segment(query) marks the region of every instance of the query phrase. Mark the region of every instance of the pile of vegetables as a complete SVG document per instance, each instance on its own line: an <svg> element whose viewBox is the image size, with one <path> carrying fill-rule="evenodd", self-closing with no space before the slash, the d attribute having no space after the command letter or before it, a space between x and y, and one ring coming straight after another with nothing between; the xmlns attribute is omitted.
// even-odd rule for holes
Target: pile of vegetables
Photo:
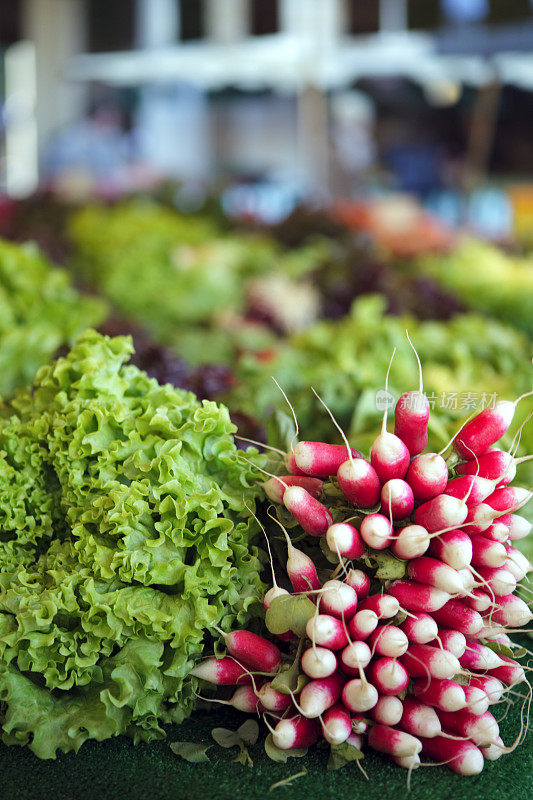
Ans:
<svg viewBox="0 0 533 800"><path fill-rule="evenodd" d="M258 491L257 471L250 460L259 456L251 449L246 458L238 454L227 409L207 400L200 404L191 393L161 385L134 366L126 364L132 349L129 338L109 338L88 330L66 356L39 370L35 383L0 409L0 714L3 742L29 746L40 758L54 758L57 750L77 750L86 739L102 740L123 732L137 741L164 737L162 723L182 720L194 708L196 680L188 675L203 649L204 631L246 622L262 592L257 552L251 541L258 527L252 516Z"/></svg>
<svg viewBox="0 0 533 800"><path fill-rule="evenodd" d="M97 325L106 316L107 306L104 300L80 295L73 286L68 271L54 268L30 245L22 246L11 244L0 240L0 395L9 396L18 388L32 382L39 367L48 363L60 346L71 344L77 335L90 325Z"/></svg>
<svg viewBox="0 0 533 800"><path fill-rule="evenodd" d="M515 441L507 451L495 446L510 428L519 401L501 400L465 420L441 452L427 451L430 404L423 390L420 368L420 389L403 393L395 406L394 434L387 430L387 406L367 459L345 439L344 445L292 439L286 452L272 457L279 470L264 483L265 494L278 509L272 516L286 542L285 570L290 588L280 587L272 559L272 586L264 595L266 634L262 637L246 629L223 634L226 656L207 658L191 672L211 685L238 686L228 703L244 713L262 713L270 732L266 753L290 751L303 756L307 748L324 739L331 747L332 757L344 763L362 758L365 747L387 754L400 766L412 770L420 765L422 756L445 764L460 775L480 774L486 760L494 761L521 744L527 733L532 690L521 696L521 730L515 742L504 745L492 706L517 694L526 672L517 660L528 652L516 646L508 635L533 619L529 605L514 592L533 566L514 545L531 531L531 524L518 512L530 499L532 493L513 484L518 464ZM266 539L278 554L273 528ZM454 453L444 458L453 441Z"/></svg>

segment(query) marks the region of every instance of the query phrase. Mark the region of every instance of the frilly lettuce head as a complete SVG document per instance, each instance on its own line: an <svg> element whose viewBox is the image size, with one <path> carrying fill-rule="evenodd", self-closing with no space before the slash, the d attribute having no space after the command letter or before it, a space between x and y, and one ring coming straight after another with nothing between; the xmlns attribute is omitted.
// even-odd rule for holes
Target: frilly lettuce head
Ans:
<svg viewBox="0 0 533 800"><path fill-rule="evenodd" d="M40 758L54 758L57 750L76 750L89 738L100 740L124 732L137 741L163 737L162 723L182 720L193 708L195 682L186 675L202 654L204 633L214 626L245 622L261 592L257 551L249 542L256 531L250 509L255 508L257 470L237 452L227 409L212 402L199 403L191 393L160 385L126 362L132 349L127 337L107 338L91 330L81 337L67 356L40 370L32 391L20 394L0 413L0 720L4 742L29 746Z"/></svg>

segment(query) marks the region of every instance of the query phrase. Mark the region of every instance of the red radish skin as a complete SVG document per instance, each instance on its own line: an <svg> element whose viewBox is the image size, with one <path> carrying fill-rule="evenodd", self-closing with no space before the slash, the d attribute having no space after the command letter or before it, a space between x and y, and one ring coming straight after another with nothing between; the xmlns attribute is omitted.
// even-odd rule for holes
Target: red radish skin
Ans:
<svg viewBox="0 0 533 800"><path fill-rule="evenodd" d="M408 640L413 643L420 644L426 644L434 640L438 633L438 627L436 622L430 615L420 611L419 613L413 616L407 617L399 627L406 635Z"/></svg>
<svg viewBox="0 0 533 800"><path fill-rule="evenodd" d="M310 618L306 626L306 633L311 642L317 645L333 650L338 650L344 648L348 642L348 639L342 622L338 619L330 615L318 614Z"/></svg>
<svg viewBox="0 0 533 800"><path fill-rule="evenodd" d="M508 538L512 541L519 540L526 537L531 532L532 524L526 519L520 515L516 514L508 514L498 518L498 524L506 526ZM506 537L503 541L506 541Z"/></svg>
<svg viewBox="0 0 533 800"><path fill-rule="evenodd" d="M411 644L406 652L402 657L401 662L411 677L421 677L425 676L440 679L451 679L460 669L460 661L448 651L440 648L429 645L423 645Z"/></svg>
<svg viewBox="0 0 533 800"><path fill-rule="evenodd" d="M510 512L527 503L531 496L531 492L524 488L520 487L507 486L497 489L485 499L486 504L495 510L501 512Z"/></svg>
<svg viewBox="0 0 533 800"><path fill-rule="evenodd" d="M499 736L499 727L493 715L488 711L481 715L477 715L466 709L463 709L452 713L439 710L438 712L439 719L444 730L463 736L473 741L477 745L481 744L485 745L496 742Z"/></svg>
<svg viewBox="0 0 533 800"><path fill-rule="evenodd" d="M422 556L430 547L431 541L429 534L423 526L415 525L407 525L399 530L392 542L391 549L396 556L405 560Z"/></svg>
<svg viewBox="0 0 533 800"><path fill-rule="evenodd" d="M205 660L192 669L189 674L201 679L217 685L235 685L250 684L252 681L251 677L239 663L229 655L219 659L215 657L211 657Z"/></svg>
<svg viewBox="0 0 533 800"><path fill-rule="evenodd" d="M319 646L312 646L303 652L301 660L301 665L304 672L312 679L325 678L330 676L336 672L338 665L337 658L333 651Z"/></svg>
<svg viewBox="0 0 533 800"><path fill-rule="evenodd" d="M391 433L384 431L376 437L372 446L370 456L371 464L378 476L381 483L383 484L392 479L405 477L410 461L410 454L408 448L400 438Z"/></svg>
<svg viewBox="0 0 533 800"><path fill-rule="evenodd" d="M453 712L465 707L466 703L466 699L463 687L454 681L449 679L433 679L429 682L426 677L413 680L413 692L416 698L422 702L441 710Z"/></svg>
<svg viewBox="0 0 533 800"><path fill-rule="evenodd" d="M455 449L461 458L467 460L484 455L489 449L494 444L501 438L508 429L513 419L516 405L514 402L502 400L495 403L494 408L486 408L465 424L456 438L454 444Z"/></svg>
<svg viewBox="0 0 533 800"><path fill-rule="evenodd" d="M398 724L402 718L403 710L403 706L402 702L397 696L380 696L374 708L370 710L369 715L376 723L384 725L393 726Z"/></svg>
<svg viewBox="0 0 533 800"><path fill-rule="evenodd" d="M389 657L382 657L372 661L368 668L367 672L369 679L374 684L381 695L398 695L406 689L409 681L409 676L404 666L396 659Z"/></svg>
<svg viewBox="0 0 533 800"><path fill-rule="evenodd" d="M345 461L338 468L337 475L339 486L346 500L357 508L371 508L377 504L380 496L381 484L378 476L372 465L362 458L357 458Z"/></svg>
<svg viewBox="0 0 533 800"><path fill-rule="evenodd" d="M324 483L323 481L312 477L292 475L285 475L277 477L273 477L262 484L265 493L270 500L277 504L282 504L284 493L287 486L300 486L307 490L313 497L317 499L321 496Z"/></svg>
<svg viewBox="0 0 533 800"><path fill-rule="evenodd" d="M465 532L458 530L452 530L438 535L431 539L428 549L428 554L439 559L454 569L462 569L468 567L471 563L473 552L473 542L470 536Z"/></svg>
<svg viewBox="0 0 533 800"><path fill-rule="evenodd" d="M375 687L370 683L359 678L355 678L346 682L342 691L342 701L345 707L351 712L362 713L369 711L377 703L379 695Z"/></svg>
<svg viewBox="0 0 533 800"><path fill-rule="evenodd" d="M367 667L372 657L372 653L368 643L361 641L355 641L348 644L342 651L340 655L341 665L343 672L350 677L355 677L360 675L360 670Z"/></svg>
<svg viewBox="0 0 533 800"><path fill-rule="evenodd" d="M378 724L371 728L368 734L368 743L374 750L398 757L405 757L418 754L422 748L420 741L412 735L385 725Z"/></svg>
<svg viewBox="0 0 533 800"><path fill-rule="evenodd" d="M350 637L354 640L363 640L368 638L368 637L377 626L379 621L378 616L373 610L365 609L357 612L347 625Z"/></svg>
<svg viewBox="0 0 533 800"><path fill-rule="evenodd" d="M495 599L496 610L489 612L490 624L500 625L514 628L518 628L525 625L533 619L533 615L525 602L520 598L512 594L502 596L496 596Z"/></svg>
<svg viewBox="0 0 533 800"><path fill-rule="evenodd" d="M464 500L468 507L474 506L482 502L494 492L495 482L474 475L456 477L449 481L443 493L454 497L460 500Z"/></svg>
<svg viewBox="0 0 533 800"><path fill-rule="evenodd" d="M432 613L439 626L448 627L457 630L467 636L474 636L483 626L483 619L479 613L469 608L466 604L459 600L455 599L451 599L439 609Z"/></svg>
<svg viewBox="0 0 533 800"><path fill-rule="evenodd" d="M345 583L336 579L332 579L325 582L322 587L322 593L319 600L319 608L321 613L328 614L347 621L354 615L357 609L358 600L356 592L352 587Z"/></svg>
<svg viewBox="0 0 533 800"><path fill-rule="evenodd" d="M291 451L285 455L285 463L288 470L291 475L296 476L305 477L309 477L301 470L297 467L294 452Z"/></svg>
<svg viewBox="0 0 533 800"><path fill-rule="evenodd" d="M458 631L449 629L439 629L438 634L438 640L444 649L451 653L456 657L460 659L464 652L465 652L467 643L466 638L463 634Z"/></svg>
<svg viewBox="0 0 533 800"><path fill-rule="evenodd" d="M460 658L461 665L464 669L484 671L495 668L504 664L501 658L490 648L481 644L475 640L469 639L467 648L464 653Z"/></svg>
<svg viewBox="0 0 533 800"><path fill-rule="evenodd" d="M399 722L399 727L406 732L418 737L431 738L440 735L442 731L440 721L434 708L408 695L403 702L403 710L401 719Z"/></svg>
<svg viewBox="0 0 533 800"><path fill-rule="evenodd" d="M326 444L321 442L301 441L295 446L294 451L295 461L296 465L304 474L315 477L326 477L336 475L340 465L347 459L348 452L345 445ZM356 450L350 447L350 451L353 458L360 458L361 454Z"/></svg>
<svg viewBox="0 0 533 800"><path fill-rule="evenodd" d="M283 497L283 504L301 526L305 532L312 536L324 536L332 522L332 518L330 513L326 507L312 496L307 490L299 486L290 486L285 491Z"/></svg>
<svg viewBox="0 0 533 800"><path fill-rule="evenodd" d="M510 595L515 591L517 584L516 580L513 574L504 567L480 567L477 571L480 577L488 584L487 591L499 595Z"/></svg>
<svg viewBox="0 0 533 800"><path fill-rule="evenodd" d="M498 480L500 485L506 485L512 482L516 475L516 461L510 453L497 449L491 449L476 460L472 459L456 466L456 471L458 475L478 475L483 478L491 480Z"/></svg>
<svg viewBox="0 0 533 800"><path fill-rule="evenodd" d="M505 566L514 576L518 581L524 578L532 568L530 563L526 556L520 551L512 546L509 545L505 547L507 558L505 562Z"/></svg>
<svg viewBox="0 0 533 800"><path fill-rule="evenodd" d="M400 657L405 653L409 645L408 639L405 633L398 627L390 625L380 626L370 635L368 642L369 646L374 653L381 656Z"/></svg>
<svg viewBox="0 0 533 800"><path fill-rule="evenodd" d="M421 525L427 529L429 533L435 533L462 525L466 520L468 513L468 507L463 501L445 494L442 494L424 503L416 509L414 516L415 523Z"/></svg>
<svg viewBox="0 0 533 800"><path fill-rule="evenodd" d="M411 456L416 456L424 450L428 441L428 423L430 412L430 404L425 394L421 391L411 391L402 394L395 406L395 421L394 434L404 442L408 449Z"/></svg>
<svg viewBox="0 0 533 800"><path fill-rule="evenodd" d="M321 586L314 563L308 556L299 549L295 548L287 535L288 557L286 565L287 574L294 591L298 593L313 590L318 590Z"/></svg>
<svg viewBox="0 0 533 800"><path fill-rule="evenodd" d="M242 630L223 635L228 652L238 661L243 663L252 670L275 673L281 664L281 653L278 647L273 643L254 633L245 630Z"/></svg>
<svg viewBox="0 0 533 800"><path fill-rule="evenodd" d="M360 534L365 544L374 549L384 549L390 544L394 531L389 518L377 513L367 515L362 521L360 527Z"/></svg>
<svg viewBox="0 0 533 800"><path fill-rule="evenodd" d="M306 718L317 718L336 703L339 700L345 681L344 677L337 672L329 677L310 681L304 687L301 691L299 699L299 705L300 711Z"/></svg>
<svg viewBox="0 0 533 800"><path fill-rule="evenodd" d="M481 750L470 742L458 741L446 738L442 736L438 736L433 738L421 739L422 745L422 752L430 758L438 762L446 762L446 766L453 771L461 775L469 776L478 774L483 770L484 760Z"/></svg>
<svg viewBox="0 0 533 800"><path fill-rule="evenodd" d="M489 707L489 699L482 689L469 685L464 687L465 694L467 705L467 707L472 714L481 715L487 711Z"/></svg>
<svg viewBox="0 0 533 800"><path fill-rule="evenodd" d="M458 572L443 562L431 557L424 556L419 558L410 560L407 567L407 574L412 580L429 585L449 594L462 594L464 590L464 585Z"/></svg>
<svg viewBox="0 0 533 800"><path fill-rule="evenodd" d="M481 614L483 613L493 606L493 598L485 592L479 589L473 589L469 597L464 597L463 602L470 608Z"/></svg>
<svg viewBox="0 0 533 800"><path fill-rule="evenodd" d="M490 528L501 513L494 509L486 503L482 503L469 508L465 520L467 524L463 526L464 530L471 535L475 535L482 534Z"/></svg>
<svg viewBox="0 0 533 800"><path fill-rule="evenodd" d="M367 597L370 589L371 582L369 576L361 570L357 569L349 569L344 581L355 590L359 600L361 600Z"/></svg>
<svg viewBox="0 0 533 800"><path fill-rule="evenodd" d="M381 491L381 501L382 509L395 520L401 520L409 517L413 510L414 506L414 498L412 490L408 483L401 479L392 479L384 484Z"/></svg>
<svg viewBox="0 0 533 800"><path fill-rule="evenodd" d="M507 559L507 551L503 544L488 539L481 535L471 537L473 551L471 564L477 569L481 567L490 567L495 568L503 566Z"/></svg>
<svg viewBox="0 0 533 800"><path fill-rule="evenodd" d="M500 517L500 518L483 531L483 536L488 539L502 543L506 543L509 539L509 528L505 523L501 523L504 517Z"/></svg>
<svg viewBox="0 0 533 800"><path fill-rule="evenodd" d="M433 613L444 606L450 599L450 595L442 590L410 580L396 580L388 588L388 592L398 600L400 606L407 611L416 613L420 612Z"/></svg>
<svg viewBox="0 0 533 800"><path fill-rule="evenodd" d="M328 528L326 535L326 539L329 549L334 553L343 558L350 559L359 559L366 551L358 531L350 523L335 523Z"/></svg>
<svg viewBox="0 0 533 800"><path fill-rule="evenodd" d="M325 712L322 717L322 731L325 740L331 744L336 745L340 744L348 740L352 733L352 724L349 711L341 704L337 704Z"/></svg>
<svg viewBox="0 0 533 800"><path fill-rule="evenodd" d="M496 678L490 675L483 675L481 676L473 675L470 680L470 686L481 689L487 696L490 704L498 703L501 699L505 690L503 683Z"/></svg>
<svg viewBox="0 0 533 800"><path fill-rule="evenodd" d="M259 697L252 686L240 686L227 703L237 710L247 714L261 712L265 709Z"/></svg>
<svg viewBox="0 0 533 800"><path fill-rule="evenodd" d="M424 453L413 460L409 466L405 479L409 484L413 492L414 498L417 503L423 503L432 499L443 493L448 483L448 467L444 459L439 454L431 453Z"/></svg>
<svg viewBox="0 0 533 800"><path fill-rule="evenodd" d="M262 685L258 691L258 698L265 709L275 713L282 713L293 705L292 698L288 695L281 692L272 687L271 682L269 681Z"/></svg>
<svg viewBox="0 0 533 800"><path fill-rule="evenodd" d="M522 667L511 659L504 658L504 661L513 662L490 670L489 674L507 686L511 687L525 680L525 673Z"/></svg>
<svg viewBox="0 0 533 800"><path fill-rule="evenodd" d="M290 719L283 719L278 722L272 734L272 740L275 746L280 749L287 750L311 746L317 741L320 735L320 726L316 719L311 719L298 715Z"/></svg>
<svg viewBox="0 0 533 800"><path fill-rule="evenodd" d="M373 611L379 619L394 617L400 610L400 604L396 598L389 594L376 594L366 598L359 603L359 611L366 610Z"/></svg>

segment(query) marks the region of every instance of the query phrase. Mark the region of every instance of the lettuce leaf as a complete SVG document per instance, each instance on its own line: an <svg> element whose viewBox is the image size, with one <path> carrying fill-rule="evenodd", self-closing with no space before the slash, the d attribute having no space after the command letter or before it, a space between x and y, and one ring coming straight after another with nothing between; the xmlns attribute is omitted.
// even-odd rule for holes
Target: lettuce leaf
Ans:
<svg viewBox="0 0 533 800"><path fill-rule="evenodd" d="M191 393L160 384L126 363L132 348L128 337L107 338L91 330L82 336L69 354L39 371L32 391L18 393L0 420L0 671L1 722L4 742L28 745L40 758L54 758L56 750L77 750L85 740L125 733L137 741L163 737L163 723L182 720L194 707L196 681L187 675L202 653L205 634L215 625L242 624L257 608L262 589L258 551L251 543L257 527L245 504L254 509L259 472L237 452L227 408L205 400L201 405ZM258 458L256 450L249 450L248 458Z"/></svg>

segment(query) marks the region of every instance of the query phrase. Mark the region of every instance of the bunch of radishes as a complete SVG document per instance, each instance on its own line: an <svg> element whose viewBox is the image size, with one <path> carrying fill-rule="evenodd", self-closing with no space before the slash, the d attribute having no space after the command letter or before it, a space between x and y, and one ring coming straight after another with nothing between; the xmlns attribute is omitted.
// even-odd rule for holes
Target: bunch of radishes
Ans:
<svg viewBox="0 0 533 800"><path fill-rule="evenodd" d="M313 559L294 546L285 530L288 552L286 567L293 594L274 583L263 599L268 610L285 597L303 597L313 605L301 635L294 665L301 678L290 687L274 688L285 658L276 644L246 630L224 635L229 656L200 663L191 674L217 684L241 685L229 703L247 713L261 711L275 718L271 741L280 749L307 747L322 737L333 745L364 745L390 755L401 766L412 768L420 765L420 752L464 775L478 774L486 759L495 760L506 751L495 719L488 709L525 677L524 669L507 654L513 644L506 633L527 623L533 617L527 604L512 592L531 567L527 559L511 543L529 533L530 524L515 512L531 497L528 491L511 485L519 458L493 446L511 425L517 402L500 401L468 420L453 439L456 456L447 463L441 453L422 453L428 441L429 402L421 389L403 394L395 407L395 434L387 432L385 410L382 429L372 445L369 461L349 446L300 441L285 458L289 474L271 478L264 485L267 497L284 507L311 537L324 537L330 552L338 557L338 566L320 581ZM378 581L366 565L373 552L387 550L406 563L404 579ZM323 495L326 479L341 491L346 521L335 521ZM290 642L299 641L291 630L278 637Z"/></svg>

